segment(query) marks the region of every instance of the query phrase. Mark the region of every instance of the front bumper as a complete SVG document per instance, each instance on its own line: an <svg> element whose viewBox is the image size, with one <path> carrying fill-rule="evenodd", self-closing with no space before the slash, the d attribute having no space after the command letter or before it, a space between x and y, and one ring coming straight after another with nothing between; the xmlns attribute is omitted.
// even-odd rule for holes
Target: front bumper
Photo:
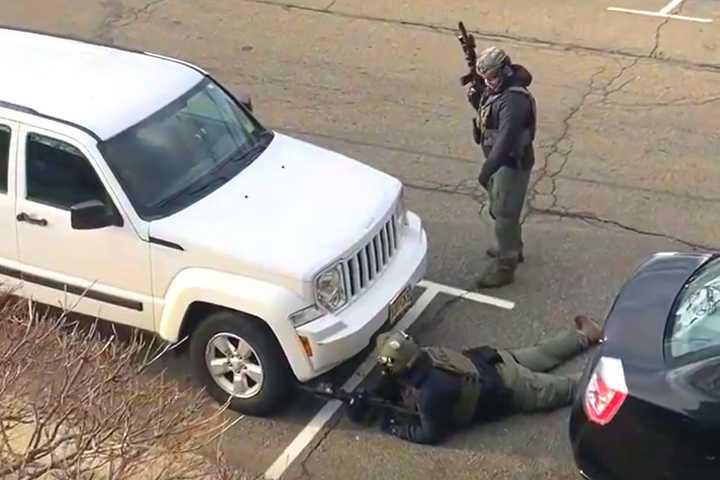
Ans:
<svg viewBox="0 0 720 480"><path fill-rule="evenodd" d="M313 352L309 359L312 369L311 374L306 378L297 378L303 383L332 369L360 352L368 346L372 337L387 323L389 305L405 288L414 286L425 277L427 266L427 237L419 217L408 211L409 226L405 228L397 255L391 262L378 280L352 304L336 315L330 314L297 328L297 334L306 338Z"/></svg>

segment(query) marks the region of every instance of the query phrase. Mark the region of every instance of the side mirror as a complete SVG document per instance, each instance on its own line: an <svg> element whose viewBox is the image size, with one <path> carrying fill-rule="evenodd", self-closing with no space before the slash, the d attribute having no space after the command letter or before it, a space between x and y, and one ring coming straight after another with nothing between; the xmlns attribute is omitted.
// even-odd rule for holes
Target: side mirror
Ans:
<svg viewBox="0 0 720 480"><path fill-rule="evenodd" d="M97 229L112 226L122 226L123 222L122 217L113 209L109 211L108 207L102 202L98 200L91 200L76 204L71 207L71 225L73 229L80 230Z"/></svg>
<svg viewBox="0 0 720 480"><path fill-rule="evenodd" d="M240 92L239 91L236 95L237 100L250 111L252 112L253 110L252 101L250 95L246 93Z"/></svg>

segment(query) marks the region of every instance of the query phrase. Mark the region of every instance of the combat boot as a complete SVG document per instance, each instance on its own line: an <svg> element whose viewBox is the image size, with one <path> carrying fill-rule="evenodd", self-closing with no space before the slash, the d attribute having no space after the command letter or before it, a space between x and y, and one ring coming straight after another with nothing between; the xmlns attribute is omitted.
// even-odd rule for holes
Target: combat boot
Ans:
<svg viewBox="0 0 720 480"><path fill-rule="evenodd" d="M492 258L497 258L499 255L499 249L494 247L493 247L486 249L486 255ZM521 247L519 254L518 260L519 264L524 262L524 258L522 246Z"/></svg>
<svg viewBox="0 0 720 480"><path fill-rule="evenodd" d="M574 322L577 330L589 340L590 345L597 343L602 338L602 327L594 321L586 316L582 315L579 315L574 318Z"/></svg>
<svg viewBox="0 0 720 480"><path fill-rule="evenodd" d="M479 279L476 280L476 286L479 288L495 288L504 286L514 282L514 272L517 267L518 261L518 257L500 257L495 260Z"/></svg>

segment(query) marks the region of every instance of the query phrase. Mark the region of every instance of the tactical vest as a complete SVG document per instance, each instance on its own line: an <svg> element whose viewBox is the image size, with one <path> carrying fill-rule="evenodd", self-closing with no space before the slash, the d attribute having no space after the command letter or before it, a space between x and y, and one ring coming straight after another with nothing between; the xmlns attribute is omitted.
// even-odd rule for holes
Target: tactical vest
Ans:
<svg viewBox="0 0 720 480"><path fill-rule="evenodd" d="M460 396L453 412L453 418L455 423L460 426L466 425L473 419L480 394L479 373L475 366L469 358L456 351L441 347L425 347L423 349L428 355L434 367L442 370L453 375L461 377L462 381Z"/></svg>
<svg viewBox="0 0 720 480"><path fill-rule="evenodd" d="M523 132L513 153L513 157L517 160L518 164L522 159L522 154L527 146L531 144L535 139L536 127L536 102L534 96L527 88L518 86L512 86L499 93L490 96L480 105L478 126L480 142L484 147L490 148L494 145L498 131L497 126L491 129L487 127L487 121L491 111L492 104L500 98L507 92L518 92L527 96L531 104L531 124Z"/></svg>

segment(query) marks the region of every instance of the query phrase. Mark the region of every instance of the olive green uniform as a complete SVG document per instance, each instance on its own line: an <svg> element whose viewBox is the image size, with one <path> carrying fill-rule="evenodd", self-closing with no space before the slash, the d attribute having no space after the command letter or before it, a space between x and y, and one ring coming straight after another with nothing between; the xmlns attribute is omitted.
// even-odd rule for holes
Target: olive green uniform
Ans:
<svg viewBox="0 0 720 480"><path fill-rule="evenodd" d="M521 216L526 197L531 174L530 170L515 169L503 166L491 177L488 187L489 211L493 218L496 237L500 257L506 257L516 255L523 251Z"/></svg>
<svg viewBox="0 0 720 480"><path fill-rule="evenodd" d="M505 386L513 392L512 399L513 407L518 410L527 412L553 409L571 404L576 389L576 379L569 377L545 373L587 349L589 345L588 338L576 330L566 330L531 347L507 350L497 350L503 362L495 365Z"/></svg>

